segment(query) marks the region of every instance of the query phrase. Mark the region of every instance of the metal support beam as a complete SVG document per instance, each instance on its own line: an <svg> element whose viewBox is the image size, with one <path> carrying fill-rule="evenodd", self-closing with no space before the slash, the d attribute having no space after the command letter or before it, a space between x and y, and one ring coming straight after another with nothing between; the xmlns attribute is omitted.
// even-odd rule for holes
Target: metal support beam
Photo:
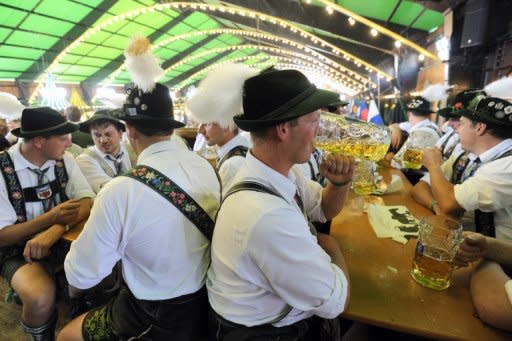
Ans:
<svg viewBox="0 0 512 341"><path fill-rule="evenodd" d="M114 0L105 0L95 8L70 30L63 39L58 41L52 46L36 61L23 73L17 78L26 81L33 81L47 68L41 65L50 65L60 53L66 48L68 44L75 40L79 37L87 30L105 13L118 1Z"/></svg>
<svg viewBox="0 0 512 341"><path fill-rule="evenodd" d="M191 46L174 56L170 59L167 60L162 63L162 67L164 70L171 66L172 65L180 61L184 58L191 55L198 49L205 45L216 38L217 38L217 35L209 35L200 41Z"/></svg>
<svg viewBox="0 0 512 341"><path fill-rule="evenodd" d="M206 61L194 67L188 71L183 73L169 81L166 85L170 88L174 85L175 85L186 79L193 74L211 65L233 52L234 51L225 51Z"/></svg>
<svg viewBox="0 0 512 341"><path fill-rule="evenodd" d="M125 58L123 53L120 53L119 55L100 69L83 81L81 83L93 83L95 84L100 82L107 77L113 72L119 68L123 63ZM156 40L177 25L188 16L190 15L190 10L186 10L181 13L177 17L170 21L158 30L149 35L148 39L152 42Z"/></svg>
<svg viewBox="0 0 512 341"><path fill-rule="evenodd" d="M398 1L391 13L386 21L386 26L388 25L396 12L399 7L400 7L402 0L398 0Z"/></svg>

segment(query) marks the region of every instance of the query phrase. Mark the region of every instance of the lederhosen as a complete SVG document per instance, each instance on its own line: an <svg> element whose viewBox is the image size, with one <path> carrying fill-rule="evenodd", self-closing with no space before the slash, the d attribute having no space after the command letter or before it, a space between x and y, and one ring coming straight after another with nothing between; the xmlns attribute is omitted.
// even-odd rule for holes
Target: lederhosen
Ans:
<svg viewBox="0 0 512 341"><path fill-rule="evenodd" d="M210 340L237 341L262 340L294 340L298 341L317 340L324 341L337 339L335 337L340 335L340 325L338 319L329 320L314 316L283 327L276 327L271 325L280 321L287 316L292 309L290 305L286 305L282 312L274 320L262 325L249 327L228 321L219 315L210 307L209 318ZM255 191L265 193L279 197L286 201L280 194L265 186L255 182L245 181L236 184L230 189L223 199L223 203L228 196L240 191ZM303 204L299 197L297 203L303 212Z"/></svg>
<svg viewBox="0 0 512 341"><path fill-rule="evenodd" d="M449 135L441 145L440 148L442 154L443 160L447 160L450 156L455 148L457 144L456 143L451 145L448 149L447 147L448 143L452 137L456 134L456 131L454 130L452 131L451 131Z"/></svg>
<svg viewBox="0 0 512 341"><path fill-rule="evenodd" d="M14 164L8 152L0 152L0 167L5 183L10 202L17 216L16 224L22 223L27 221L26 207L25 202L38 202L44 200L54 200L54 203L63 202L68 199L65 193L65 189L68 182L68 175L63 160L56 160L54 168L56 179L44 185L22 188L15 170ZM10 280L14 270L4 269L4 263L8 260L22 255L24 250L25 242L21 242L15 245L0 248L0 268L3 275ZM52 253L52 257L63 259L65 252L56 252L56 254ZM51 248L56 250L61 248ZM41 193L45 194L43 198Z"/></svg>
<svg viewBox="0 0 512 341"><path fill-rule="evenodd" d="M207 335L206 329L208 306L206 290L204 287L196 292L174 298L162 300L147 300L137 299L127 287L123 287L120 292L110 304L92 310L85 317L82 329L82 334L85 340L126 340L132 338L144 340L180 340L194 341ZM169 178L157 170L145 165L138 165L129 172L123 175L143 183L155 191L171 203L202 232L210 242L213 232L214 222L195 200Z"/></svg>
<svg viewBox="0 0 512 341"><path fill-rule="evenodd" d="M494 212L483 212L478 209L474 211L475 228L476 232L480 233L487 236L494 237L496 236L495 226L494 219ZM462 176L466 168L469 164L469 153L465 152L458 156L452 167L452 176L450 181L453 185L462 183ZM512 156L512 149L507 151L495 158L489 161L490 162L500 159L505 157ZM478 169L476 168L469 175L470 178L476 171Z"/></svg>
<svg viewBox="0 0 512 341"><path fill-rule="evenodd" d="M232 157L236 156L245 157L248 151L248 147L239 145L233 148L220 159L217 165L217 169L220 169L222 165L224 162Z"/></svg>

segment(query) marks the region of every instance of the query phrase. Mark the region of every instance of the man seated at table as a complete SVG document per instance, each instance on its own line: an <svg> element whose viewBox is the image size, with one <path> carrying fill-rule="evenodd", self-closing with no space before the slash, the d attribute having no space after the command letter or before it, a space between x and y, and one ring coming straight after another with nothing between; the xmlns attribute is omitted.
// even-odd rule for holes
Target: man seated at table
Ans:
<svg viewBox="0 0 512 341"><path fill-rule="evenodd" d="M208 296L212 308L209 319L211 338L219 340L248 340L265 335L268 339L281 338L299 340L317 339L321 334L320 325L329 323L326 319L330 319L333 335L336 331L337 317L348 305L349 287L347 268L337 242L326 234L314 235L308 225L308 219L324 221L333 217L341 210L349 190L354 168L354 160L350 157L330 155L321 165L321 172L329 182L323 191L320 185L290 171L293 165L307 161L313 151L313 141L319 126L319 109L339 98L337 94L318 89L300 72L293 70L268 70L246 80L243 86L243 114L235 116L234 121L241 129L251 132L253 146L227 194L217 217L212 244L212 261L207 280Z"/></svg>
<svg viewBox="0 0 512 341"><path fill-rule="evenodd" d="M77 162L92 188L96 193L108 182L113 178L130 170L132 165L126 148L122 142L122 135L125 130L125 126L122 122L111 115L110 110L99 110L90 119L84 122L80 123L80 130L84 132L90 132L95 145L84 150L77 158Z"/></svg>
<svg viewBox="0 0 512 341"><path fill-rule="evenodd" d="M121 119L125 121L130 143L138 155L137 166L130 174L117 177L108 182L98 194L90 216L81 234L72 244L64 264L72 298L78 296L80 291L94 286L110 273L114 265L120 260L125 285L117 296L106 305L92 310L71 321L59 334L59 340L120 340L134 339L157 340L198 340L206 331L208 304L204 286L209 262L209 240L220 198L220 184L214 171L207 161L170 138L175 128L183 127L183 123L174 120L172 102L168 87L153 81L160 75L134 75L133 65L137 62L127 58L127 65L137 86L129 91ZM136 53L133 46L145 46L145 56L150 52L149 43L144 37L134 38L126 54ZM136 70L148 69L139 64ZM140 55L140 48L134 58Z"/></svg>
<svg viewBox="0 0 512 341"><path fill-rule="evenodd" d="M510 331L512 331L512 241L508 240L501 240L489 237L476 233L466 233L464 240L460 245L455 258L455 263L460 266L467 266L470 262L481 261L472 272L470 290L473 303L480 319L485 322L496 327Z"/></svg>
<svg viewBox="0 0 512 341"><path fill-rule="evenodd" d="M458 130L461 146L466 152L453 163L454 167L446 166L451 159L443 164L440 151L435 148L424 150L422 161L429 173L430 185L423 181L413 189L412 195L420 204L433 208L435 212L457 216L462 215L462 223L466 229L474 229L478 232L501 239L512 239L512 179L510 175L512 170L512 103L499 98L488 97L479 101L475 111L468 110L463 112Z"/></svg>
<svg viewBox="0 0 512 341"><path fill-rule="evenodd" d="M6 152L0 153L0 164L2 175L0 181L0 273L9 283L22 302L22 328L35 340L53 340L57 313L55 307L56 290L54 280L55 267L62 264L64 251L57 243L70 226L83 220L88 216L94 194L72 156L64 152L71 144L70 133L78 128L53 109L43 107L23 109L21 127L12 131L14 135L24 140L13 146Z"/></svg>

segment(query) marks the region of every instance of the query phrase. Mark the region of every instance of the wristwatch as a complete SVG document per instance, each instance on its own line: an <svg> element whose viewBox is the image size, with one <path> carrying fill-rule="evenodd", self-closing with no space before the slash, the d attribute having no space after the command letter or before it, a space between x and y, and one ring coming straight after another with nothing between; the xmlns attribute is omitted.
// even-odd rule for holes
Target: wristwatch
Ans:
<svg viewBox="0 0 512 341"><path fill-rule="evenodd" d="M63 225L64 227L64 231L67 232L71 229L71 226L67 224Z"/></svg>

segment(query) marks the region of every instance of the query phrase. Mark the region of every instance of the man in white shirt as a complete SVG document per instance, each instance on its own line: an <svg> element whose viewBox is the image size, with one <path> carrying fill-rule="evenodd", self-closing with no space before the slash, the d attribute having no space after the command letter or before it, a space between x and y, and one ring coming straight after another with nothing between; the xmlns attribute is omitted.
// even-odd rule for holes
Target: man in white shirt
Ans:
<svg viewBox="0 0 512 341"><path fill-rule="evenodd" d="M76 159L83 173L96 193L108 182L115 177L124 173L131 169L131 162L126 148L122 142L122 135L125 130L124 124L119 120L113 117L110 110L99 110L90 119L79 124L81 131L90 133L95 145L84 150Z"/></svg>
<svg viewBox="0 0 512 341"><path fill-rule="evenodd" d="M35 340L53 340L56 320L54 271L56 266L62 265L64 249L57 243L63 234L73 225L87 218L94 194L72 156L66 153L65 149L71 145L70 133L78 128L56 111L49 107L23 109L20 127L12 131L15 136L23 138L23 141L13 146L6 152L0 153L1 176L0 181L0 272L23 302L22 315L22 328Z"/></svg>
<svg viewBox="0 0 512 341"><path fill-rule="evenodd" d="M512 239L512 179L510 175L512 171L512 104L507 101L497 98L488 97L480 100L474 111L469 110L462 113L458 131L462 148L467 152L468 166L459 168L455 167L447 167L442 162L442 158L439 150L435 148L424 150L422 162L429 172L430 186L424 185L413 194L417 201L426 206L437 206L440 213L454 215L461 215L464 227L500 239ZM460 158L457 162L462 163Z"/></svg>
<svg viewBox="0 0 512 341"><path fill-rule="evenodd" d="M354 170L354 160L349 157L331 155L321 166L321 173L329 180L326 188L290 170L294 164L307 162L313 150L313 140L318 130L320 113L318 109L336 101L338 94L318 89L302 74L295 70L267 70L246 80L243 85L243 114L234 117L235 124L252 135L253 145L226 196L217 217L212 244L212 261L207 280L208 296L212 309L209 318L211 338L219 340L245 340L265 337L301 340L317 339L329 318L332 325L336 325L338 315L343 312L348 303L349 285L347 269L337 242L329 236L323 234L313 235L307 220L324 221L335 216L344 204Z"/></svg>
<svg viewBox="0 0 512 341"><path fill-rule="evenodd" d="M94 309L70 322L59 335L59 340L115 340L141 337L150 340L196 340L203 334L207 316L207 300L204 286L209 262L209 241L192 217L184 214L184 210L195 216L203 212L202 221L213 222L220 201L220 186L214 170L205 159L183 147L170 138L174 128L182 127L183 123L173 120L172 103L168 88L157 83L151 91L143 91L138 87L130 89L121 119L125 122L130 143L138 155L137 166L129 175L117 177L108 182L98 194L89 219L78 239L73 243L65 261L66 275L71 288L70 295L75 298L81 290L93 287L109 274L116 263L121 261L123 279L126 285L115 298L105 306Z"/></svg>

